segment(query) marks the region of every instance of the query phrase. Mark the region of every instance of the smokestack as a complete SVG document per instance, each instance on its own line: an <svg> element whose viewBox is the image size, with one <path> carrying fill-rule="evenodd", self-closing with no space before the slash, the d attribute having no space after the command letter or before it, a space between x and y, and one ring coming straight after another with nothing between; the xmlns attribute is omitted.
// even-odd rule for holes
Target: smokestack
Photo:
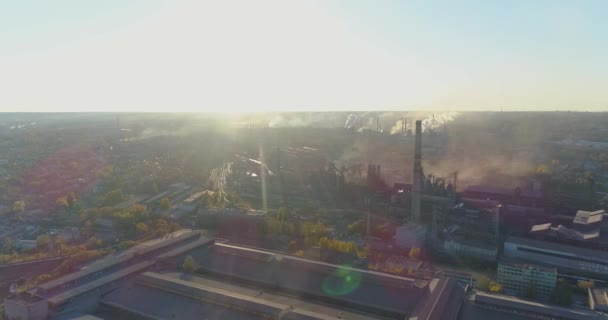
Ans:
<svg viewBox="0 0 608 320"><path fill-rule="evenodd" d="M402 135L405 135L406 131L406 120L407 120L405 116L404 117L402 123Z"/></svg>
<svg viewBox="0 0 608 320"><path fill-rule="evenodd" d="M420 223L420 204L422 176L421 160L422 158L421 154L422 142L422 122L419 120L417 120L415 130L416 130L415 143L414 167L413 170L412 206L411 208L412 216L415 222Z"/></svg>

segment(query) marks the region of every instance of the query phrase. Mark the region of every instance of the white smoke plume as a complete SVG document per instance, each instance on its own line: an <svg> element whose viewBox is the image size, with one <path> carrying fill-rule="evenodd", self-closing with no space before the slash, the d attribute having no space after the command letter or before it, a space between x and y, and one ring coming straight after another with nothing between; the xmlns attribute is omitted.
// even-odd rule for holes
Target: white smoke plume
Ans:
<svg viewBox="0 0 608 320"><path fill-rule="evenodd" d="M393 134L401 134L402 132L402 127L404 120L398 120L394 126L391 129L390 133ZM411 128L410 127L408 123L406 123L405 125L405 129L406 131Z"/></svg>
<svg viewBox="0 0 608 320"><path fill-rule="evenodd" d="M349 129L353 128L358 118L356 115L352 114L350 114L347 118L344 128Z"/></svg>
<svg viewBox="0 0 608 320"><path fill-rule="evenodd" d="M269 121L268 126L272 128L277 127L304 127L310 124L306 121L302 118L298 117L287 118L281 115L277 115Z"/></svg>
<svg viewBox="0 0 608 320"><path fill-rule="evenodd" d="M434 114L427 118L422 121L422 131L434 130L440 128L446 124L453 121L460 114L457 112L448 112L446 113Z"/></svg>

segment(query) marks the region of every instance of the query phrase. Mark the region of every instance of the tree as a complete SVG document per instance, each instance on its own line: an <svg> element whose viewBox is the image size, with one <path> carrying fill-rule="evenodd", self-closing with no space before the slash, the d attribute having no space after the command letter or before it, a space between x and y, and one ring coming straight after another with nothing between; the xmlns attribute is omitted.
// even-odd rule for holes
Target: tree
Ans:
<svg viewBox="0 0 608 320"><path fill-rule="evenodd" d="M586 280L581 280L577 282L577 287L582 290L587 291L587 289L595 287L594 286L594 281L592 280L584 281Z"/></svg>
<svg viewBox="0 0 608 320"><path fill-rule="evenodd" d="M57 198L56 202L55 202L57 206L64 208L67 208L69 206L68 201L66 196L62 196L64 197Z"/></svg>
<svg viewBox="0 0 608 320"><path fill-rule="evenodd" d="M164 197L163 199L162 197L160 204L160 208L166 210L170 208L170 201L168 197Z"/></svg>
<svg viewBox="0 0 608 320"><path fill-rule="evenodd" d="M551 175L552 172L548 165L542 164L538 166L537 165L536 172L537 174L543 176L547 176Z"/></svg>
<svg viewBox="0 0 608 320"><path fill-rule="evenodd" d="M45 274L41 274L36 278L35 282L38 284L40 284L48 281L53 277L49 274L43 273Z"/></svg>
<svg viewBox="0 0 608 320"><path fill-rule="evenodd" d="M105 206L112 206L117 204L123 201L123 195L121 190L119 189L115 189L105 194L103 202L104 207Z"/></svg>
<svg viewBox="0 0 608 320"><path fill-rule="evenodd" d="M40 249L46 249L48 246L50 242L50 237L47 235L41 235L36 238L37 247Z"/></svg>
<svg viewBox="0 0 608 320"><path fill-rule="evenodd" d="M359 220L352 223L347 226L347 233L351 234L352 235L358 234L359 235L363 234L364 230L364 225L361 220Z"/></svg>
<svg viewBox="0 0 608 320"><path fill-rule="evenodd" d="M67 243L65 239L61 236L58 236L55 241L55 244L57 249L59 253L59 255L63 255L64 250L67 248Z"/></svg>
<svg viewBox="0 0 608 320"><path fill-rule="evenodd" d="M189 273L192 273L196 271L199 267L198 265L191 255L188 255L185 259L183 264L182 267L183 270Z"/></svg>
<svg viewBox="0 0 608 320"><path fill-rule="evenodd" d="M485 276L481 276L478 280L477 278L477 289L484 291L488 291L490 287L490 280L489 278Z"/></svg>
<svg viewBox="0 0 608 320"><path fill-rule="evenodd" d="M25 203L23 200L19 200L14 202L12 208L13 212L20 212L24 211L25 207Z"/></svg>
<svg viewBox="0 0 608 320"><path fill-rule="evenodd" d="M148 226L144 223L142 222L136 224L136 229L139 235L140 234L144 234L148 232L149 230Z"/></svg>
<svg viewBox="0 0 608 320"><path fill-rule="evenodd" d="M503 287L502 286L500 283L493 281L491 281L489 287L489 291L495 293L503 292L502 291Z"/></svg>
<svg viewBox="0 0 608 320"><path fill-rule="evenodd" d="M70 208L74 208L77 204L77 198L74 192L71 192L67 197L67 203L69 207Z"/></svg>
<svg viewBox="0 0 608 320"><path fill-rule="evenodd" d="M15 248L15 244L13 240L9 238L5 238L3 241L2 247L2 251L6 253L8 253L12 252Z"/></svg>
<svg viewBox="0 0 608 320"><path fill-rule="evenodd" d="M421 248L412 247L410 250L408 255L410 259L416 259L420 257L421 249Z"/></svg>
<svg viewBox="0 0 608 320"><path fill-rule="evenodd" d="M143 221L148 219L148 212L146 206L139 204L135 204L128 209L129 213L133 215L135 221Z"/></svg>

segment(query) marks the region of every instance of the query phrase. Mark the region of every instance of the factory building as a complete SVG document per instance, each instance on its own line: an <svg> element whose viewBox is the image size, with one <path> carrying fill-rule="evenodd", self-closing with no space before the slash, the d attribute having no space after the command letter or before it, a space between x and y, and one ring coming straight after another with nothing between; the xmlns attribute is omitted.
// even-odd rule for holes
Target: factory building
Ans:
<svg viewBox="0 0 608 320"><path fill-rule="evenodd" d="M497 269L498 281L507 293L518 295L525 295L527 290L531 290L536 297L549 297L556 285L557 281L557 272L556 268L546 267L524 263L520 263L513 261L500 261Z"/></svg>
<svg viewBox="0 0 608 320"><path fill-rule="evenodd" d="M443 250L448 253L453 255L457 255L466 256L485 261L494 262L497 258L498 251L495 245L490 243L490 244L478 241L468 240L461 238L457 238L455 239L449 239L444 241L443 246Z"/></svg>
<svg viewBox="0 0 608 320"><path fill-rule="evenodd" d="M555 266L559 270L574 272L594 273L600 275L608 275L608 252L577 247L575 246L533 239L517 237L508 237L504 243L504 256L508 258L519 259L543 265L550 265Z"/></svg>
<svg viewBox="0 0 608 320"><path fill-rule="evenodd" d="M608 292L606 288L588 288L588 297L589 305L590 309L599 311L604 313L608 313Z"/></svg>
<svg viewBox="0 0 608 320"><path fill-rule="evenodd" d="M572 307L569 308L529 301L510 296L481 292L477 292L474 297L474 307L484 311L480 312L471 308L467 307L463 313L462 318L467 319L548 319L571 320L589 320L606 319L603 315L588 309ZM479 316L483 313L483 317Z"/></svg>

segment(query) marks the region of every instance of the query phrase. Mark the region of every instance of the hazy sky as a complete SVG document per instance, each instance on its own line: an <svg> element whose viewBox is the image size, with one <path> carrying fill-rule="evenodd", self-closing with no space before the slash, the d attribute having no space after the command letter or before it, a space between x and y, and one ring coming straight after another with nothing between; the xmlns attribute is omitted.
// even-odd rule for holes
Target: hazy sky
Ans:
<svg viewBox="0 0 608 320"><path fill-rule="evenodd" d="M90 0L0 0L0 111L213 111L272 110L442 109L493 110L505 109L566 110L608 110L608 0L561 1L557 0L466 1L312 0L243 1L113 0L94 1Z"/></svg>

